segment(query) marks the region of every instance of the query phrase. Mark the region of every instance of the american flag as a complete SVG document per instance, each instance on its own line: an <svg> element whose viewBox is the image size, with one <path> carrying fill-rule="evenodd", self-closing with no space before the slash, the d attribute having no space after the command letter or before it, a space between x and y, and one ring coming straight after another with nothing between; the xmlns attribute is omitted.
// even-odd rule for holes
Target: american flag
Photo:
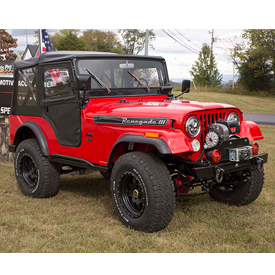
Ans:
<svg viewBox="0 0 275 275"><path fill-rule="evenodd" d="M43 53L44 52L53 51L49 38L48 34L46 29L41 29L42 46L41 52Z"/></svg>

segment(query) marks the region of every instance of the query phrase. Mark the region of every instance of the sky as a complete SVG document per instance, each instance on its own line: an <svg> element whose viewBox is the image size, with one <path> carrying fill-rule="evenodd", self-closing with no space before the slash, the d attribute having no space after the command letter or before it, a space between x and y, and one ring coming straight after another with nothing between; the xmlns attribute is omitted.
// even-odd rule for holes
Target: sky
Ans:
<svg viewBox="0 0 275 275"><path fill-rule="evenodd" d="M252 5L250 1L232 0L223 4L218 0L200 1L202 0L185 1L171 0L167 1L145 0L140 0L136 4L127 0L107 1L86 1L80 0L72 6L61 1L48 0L44 6L38 7L36 0L29 0L27 5L21 5L19 0L18 8L12 9L12 18L9 11L1 13L1 28L13 29L13 36L17 38L19 46L17 50L24 51L26 44L26 31L28 43L35 43L34 30L40 28L47 28L50 34L59 29L78 29L82 30L89 29L109 30L116 33L118 29L132 28L143 29L153 29L157 37L153 42L154 50L149 49L149 55L163 56L166 60L170 79L190 79L189 71L194 63L198 58L198 54L203 43L211 44L211 31L214 30L214 39L213 50L219 71L224 77L225 82L233 78L233 63L228 59L230 49L236 43L241 41L241 34L243 29L264 28L275 28L273 9L268 7L268 2L273 3L273 1L266 0L264 5ZM167 33L174 37L181 43L189 47L189 50L173 40Z"/></svg>
<svg viewBox="0 0 275 275"><path fill-rule="evenodd" d="M241 29L171 29L152 29L156 36L156 39L152 42L154 50L149 47L149 55L161 56L165 58L168 68L169 76L171 80L176 79L190 79L190 71L192 66L197 59L203 43L210 45L213 31L214 35L213 51L217 64L219 72L224 76L223 79L226 82L233 78L233 65L229 58L230 48L234 47L234 44L241 41ZM12 35L13 37L18 39L18 47L13 50L17 53L25 50L27 44L35 44L37 38L35 38L34 33L36 29L11 29ZM103 31L111 31L117 34L120 39L122 39L117 29L100 29ZM48 29L48 34L53 34L59 30L57 29ZM145 54L143 50L140 54L141 55ZM81 29L82 33L85 29ZM146 29L140 29L144 31Z"/></svg>

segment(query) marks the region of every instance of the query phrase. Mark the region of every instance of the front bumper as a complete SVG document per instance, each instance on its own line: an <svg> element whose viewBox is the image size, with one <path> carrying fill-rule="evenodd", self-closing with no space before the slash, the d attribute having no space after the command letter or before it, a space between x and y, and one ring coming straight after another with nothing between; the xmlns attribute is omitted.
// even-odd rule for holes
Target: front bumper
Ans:
<svg viewBox="0 0 275 275"><path fill-rule="evenodd" d="M259 165L261 166L262 164L267 162L268 157L268 153L264 153L255 156L251 159L243 161L237 162L230 162L230 161L217 164L213 164L209 166L203 167L194 167L193 166L192 171L196 179L203 179L216 178L217 176L217 170L222 171L223 171L223 174L226 174L242 170L249 168L253 165Z"/></svg>

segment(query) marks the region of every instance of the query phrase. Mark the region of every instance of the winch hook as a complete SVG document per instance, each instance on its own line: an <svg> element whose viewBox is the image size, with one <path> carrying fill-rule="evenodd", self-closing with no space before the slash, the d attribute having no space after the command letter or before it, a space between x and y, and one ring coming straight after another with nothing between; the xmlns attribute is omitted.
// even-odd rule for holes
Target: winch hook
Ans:
<svg viewBox="0 0 275 275"><path fill-rule="evenodd" d="M263 168L263 164L264 162L262 158L258 157L257 157L256 161L258 170L262 170Z"/></svg>
<svg viewBox="0 0 275 275"><path fill-rule="evenodd" d="M224 169L223 169L219 167L215 167L216 171L216 178L215 178L217 183L221 183L223 181L223 177Z"/></svg>

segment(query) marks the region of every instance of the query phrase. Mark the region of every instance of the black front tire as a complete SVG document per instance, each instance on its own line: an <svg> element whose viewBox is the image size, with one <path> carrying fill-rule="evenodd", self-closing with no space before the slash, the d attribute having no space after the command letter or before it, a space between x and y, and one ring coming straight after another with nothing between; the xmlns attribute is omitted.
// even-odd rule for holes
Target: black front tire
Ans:
<svg viewBox="0 0 275 275"><path fill-rule="evenodd" d="M230 185L216 184L211 190L209 194L214 200L221 202L231 205L241 206L251 203L257 199L261 192L264 184L264 168L258 168L257 166L253 165L250 170L250 178L246 181L241 181L236 185Z"/></svg>
<svg viewBox="0 0 275 275"><path fill-rule="evenodd" d="M169 172L164 164L158 157L153 154L145 152L130 152L120 157L116 162L112 171L111 178L111 188L113 201L118 215L123 224L136 230L147 232L155 232L163 229L168 226L174 214L175 206L175 196L174 187Z"/></svg>
<svg viewBox="0 0 275 275"><path fill-rule="evenodd" d="M36 139L28 139L21 142L18 146L15 153L14 166L16 178L19 186L23 194L27 196L38 198L45 198L53 196L58 193L60 183L60 179L59 164L50 162L47 157L43 156L42 152Z"/></svg>

